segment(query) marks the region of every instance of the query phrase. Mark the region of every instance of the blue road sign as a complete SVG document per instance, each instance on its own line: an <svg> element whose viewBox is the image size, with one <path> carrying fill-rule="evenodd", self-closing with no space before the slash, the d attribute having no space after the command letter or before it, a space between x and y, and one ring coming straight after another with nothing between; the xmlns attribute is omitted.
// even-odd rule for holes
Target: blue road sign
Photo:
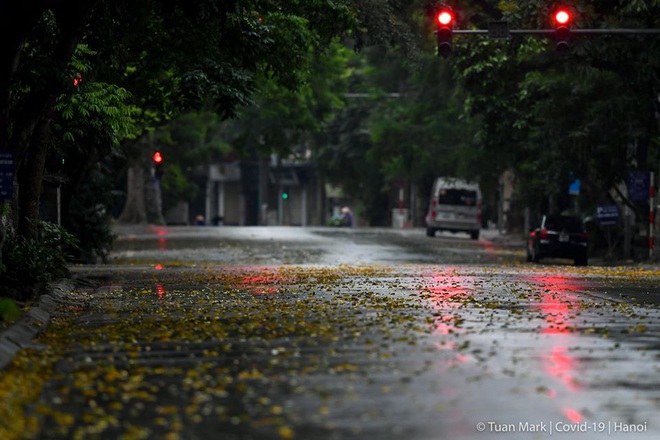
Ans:
<svg viewBox="0 0 660 440"><path fill-rule="evenodd" d="M618 224L620 216L620 211L618 205L607 205L603 206L598 206L596 210L596 220L598 225L603 226L610 225L614 225Z"/></svg>
<svg viewBox="0 0 660 440"><path fill-rule="evenodd" d="M629 199L632 201L648 201L649 197L650 177L650 172L641 171L630 172L628 182L628 187Z"/></svg>

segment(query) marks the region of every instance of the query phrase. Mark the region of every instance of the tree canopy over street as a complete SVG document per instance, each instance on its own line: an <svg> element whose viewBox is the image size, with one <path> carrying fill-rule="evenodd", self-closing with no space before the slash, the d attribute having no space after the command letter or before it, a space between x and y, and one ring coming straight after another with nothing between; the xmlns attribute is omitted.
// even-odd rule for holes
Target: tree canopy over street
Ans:
<svg viewBox="0 0 660 440"><path fill-rule="evenodd" d="M452 56L439 60L435 53L433 11L439 1L318 0L261 2L256 0L130 1L29 1L0 3L0 35L5 43L0 50L0 152L11 154L15 170L14 196L3 203L0 247L7 236L39 242L39 203L44 176L54 176L62 190L62 225L73 233L85 250L80 258L103 258L112 242L107 226L115 177L127 170L137 188L130 188L122 218L127 221L153 221L138 194L156 142L176 148L174 139L188 139L196 151L181 151L165 189L171 197L191 190L183 170L196 160L233 151L239 154L254 149L285 155L304 147L311 150L318 170L328 181L358 195L370 224L382 223L391 204L390 190L404 184L415 184L421 198L437 174L459 174L493 187L504 170L515 173L517 202L538 211L560 201L571 178L582 179L587 210L633 170L648 171L658 163L660 40L657 35L614 35L572 36L569 54L556 53L551 37L515 36L504 42L477 36L454 35ZM516 1L452 1L458 29L485 29L491 20L507 20L512 29L550 29L550 12L560 3L536 0ZM660 28L660 2L651 0L592 2L573 0L562 3L573 10L575 28Z"/></svg>

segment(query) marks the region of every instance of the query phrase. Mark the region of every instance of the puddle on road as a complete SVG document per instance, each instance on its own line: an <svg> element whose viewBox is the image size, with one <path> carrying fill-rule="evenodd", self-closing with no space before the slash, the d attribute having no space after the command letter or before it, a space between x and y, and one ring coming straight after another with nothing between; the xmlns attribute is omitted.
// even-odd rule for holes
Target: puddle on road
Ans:
<svg viewBox="0 0 660 440"><path fill-rule="evenodd" d="M551 270L508 269L501 272L491 268L442 267L435 269L425 269L422 296L436 313L433 333L439 349L454 353L452 357L438 356L437 374L447 375L462 371L481 384L486 402L495 397L486 390L495 390L504 383L510 383L512 388L500 390L499 399L509 402L514 398L522 402L518 417L508 416L515 423L535 417L553 418L558 422L579 426L588 423L595 427L608 425L603 422L634 423L649 429L660 404L656 390L660 387L657 377L660 372L657 338L660 320L658 310L607 300L584 275L588 272L583 269L574 275ZM482 420L507 419L501 412L481 414ZM656 335L654 344L641 344L640 340L648 331ZM545 415L530 408L547 407ZM467 397L460 404L462 408L471 399ZM652 425L656 433L660 426Z"/></svg>

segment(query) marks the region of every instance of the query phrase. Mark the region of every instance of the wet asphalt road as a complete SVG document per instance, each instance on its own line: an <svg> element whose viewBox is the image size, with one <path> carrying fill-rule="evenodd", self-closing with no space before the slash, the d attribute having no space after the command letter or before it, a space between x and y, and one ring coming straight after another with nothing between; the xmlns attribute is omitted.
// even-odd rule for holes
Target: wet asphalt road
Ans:
<svg viewBox="0 0 660 440"><path fill-rule="evenodd" d="M575 268L560 260L541 265L525 263L522 247L501 245L488 230L478 242L457 234L429 238L420 230L241 227L191 228L138 227L118 229L120 235L110 265L75 268L76 277L99 284L82 284L72 292L67 308L40 338L54 362L54 374L31 411L38 416L38 438L64 438L341 439L603 439L660 439L660 312L657 306L659 272L651 268L601 267Z"/></svg>
<svg viewBox="0 0 660 440"><path fill-rule="evenodd" d="M135 261L159 259L164 260L172 259L199 262L274 264L326 264L330 265L347 264L430 264L485 263L489 264L520 261L520 247L522 243L515 240L506 247L495 245L491 239L498 236L497 231L483 231L481 241L470 240L467 234L437 233L436 239L429 239L421 229L336 228L256 227L224 227L216 228L194 227L167 228L144 226L121 226L116 229L119 236L114 257L123 261Z"/></svg>

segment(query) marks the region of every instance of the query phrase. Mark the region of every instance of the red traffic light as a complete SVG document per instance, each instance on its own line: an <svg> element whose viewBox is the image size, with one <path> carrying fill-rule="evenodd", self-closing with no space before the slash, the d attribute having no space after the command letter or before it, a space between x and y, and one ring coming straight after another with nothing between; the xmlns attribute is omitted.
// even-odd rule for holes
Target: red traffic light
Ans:
<svg viewBox="0 0 660 440"><path fill-rule="evenodd" d="M157 151L153 154L152 158L154 163L159 164L163 162L163 158L161 153L158 151Z"/></svg>
<svg viewBox="0 0 660 440"><path fill-rule="evenodd" d="M555 31L556 51L565 53L570 50L570 38L572 15L570 10L565 7L561 7L552 14L552 18L554 22Z"/></svg>
<svg viewBox="0 0 660 440"><path fill-rule="evenodd" d="M436 32L438 47L438 55L446 58L452 53L453 47L452 37L453 35L453 31L452 27L454 19L454 14L452 10L448 8L436 10L435 19L437 28Z"/></svg>
<svg viewBox="0 0 660 440"><path fill-rule="evenodd" d="M453 13L449 10L440 10L437 15L436 18L439 25L446 26L450 26L452 23L454 19Z"/></svg>
<svg viewBox="0 0 660 440"><path fill-rule="evenodd" d="M554 19L556 24L561 25L568 25L571 19L571 15L568 10L564 9L558 9L554 14Z"/></svg>

